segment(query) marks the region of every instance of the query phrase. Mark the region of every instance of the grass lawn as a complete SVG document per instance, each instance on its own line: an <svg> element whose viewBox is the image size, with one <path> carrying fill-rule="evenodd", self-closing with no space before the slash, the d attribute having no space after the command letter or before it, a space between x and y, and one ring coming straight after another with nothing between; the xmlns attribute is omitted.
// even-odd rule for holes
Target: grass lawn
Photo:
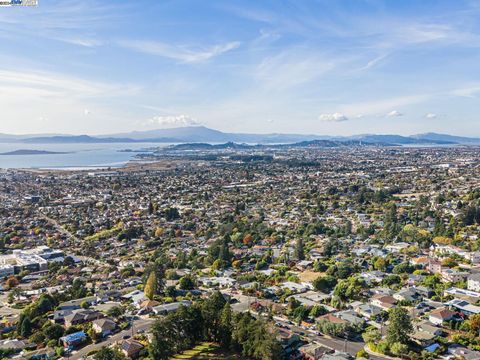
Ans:
<svg viewBox="0 0 480 360"><path fill-rule="evenodd" d="M198 345L194 348L186 351L171 358L171 360L186 360L184 359L193 360L245 360L245 358L231 352L222 350L216 343L205 342Z"/></svg>
<svg viewBox="0 0 480 360"><path fill-rule="evenodd" d="M299 274L298 276L301 282L312 282L317 278L324 275L324 273L316 272L315 272L311 270L305 270L305 271Z"/></svg>

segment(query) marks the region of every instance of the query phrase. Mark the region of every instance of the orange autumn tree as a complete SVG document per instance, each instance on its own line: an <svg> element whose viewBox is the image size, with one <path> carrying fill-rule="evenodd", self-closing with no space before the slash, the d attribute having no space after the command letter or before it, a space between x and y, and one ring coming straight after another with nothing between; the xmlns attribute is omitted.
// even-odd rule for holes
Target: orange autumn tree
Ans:
<svg viewBox="0 0 480 360"><path fill-rule="evenodd" d="M246 234L243 239L243 244L247 245L251 245L253 242L253 238L251 234Z"/></svg>

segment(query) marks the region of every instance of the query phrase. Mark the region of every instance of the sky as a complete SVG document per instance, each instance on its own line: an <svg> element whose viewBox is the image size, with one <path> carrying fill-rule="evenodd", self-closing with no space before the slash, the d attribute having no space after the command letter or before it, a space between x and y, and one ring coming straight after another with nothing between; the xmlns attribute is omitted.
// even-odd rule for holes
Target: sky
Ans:
<svg viewBox="0 0 480 360"><path fill-rule="evenodd" d="M271 133L296 133L330 135L377 134L409 134L436 132L480 137L480 1L443 0L321 0L203 1L125 0L39 0L38 7L0 7L0 133L30 134L37 133L105 134L170 127L201 125L228 132Z"/></svg>

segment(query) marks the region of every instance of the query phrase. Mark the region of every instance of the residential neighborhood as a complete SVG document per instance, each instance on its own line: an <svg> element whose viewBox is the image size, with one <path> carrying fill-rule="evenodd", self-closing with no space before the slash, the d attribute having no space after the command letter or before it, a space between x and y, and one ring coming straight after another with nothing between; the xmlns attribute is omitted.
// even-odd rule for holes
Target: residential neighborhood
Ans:
<svg viewBox="0 0 480 360"><path fill-rule="evenodd" d="M314 148L242 150L159 153L157 161L108 171L3 170L0 174L0 273L3 280L0 296L1 333L0 352L4 358L35 359L52 358L87 359L111 358L168 359L207 343L225 358L234 354L249 359L480 359L480 191L478 150L474 148L401 148L362 146L353 148ZM162 156L168 159L168 166L162 163Z"/></svg>

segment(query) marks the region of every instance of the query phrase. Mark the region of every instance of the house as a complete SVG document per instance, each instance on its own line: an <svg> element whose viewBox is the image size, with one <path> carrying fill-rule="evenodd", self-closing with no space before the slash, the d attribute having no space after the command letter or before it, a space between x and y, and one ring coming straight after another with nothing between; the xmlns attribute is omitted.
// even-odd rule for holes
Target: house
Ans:
<svg viewBox="0 0 480 360"><path fill-rule="evenodd" d="M66 348L70 348L71 349L81 344L86 341L87 337L86 335L83 331L79 331L65 336L61 338L60 339L63 343Z"/></svg>
<svg viewBox="0 0 480 360"><path fill-rule="evenodd" d="M116 328L116 323L112 320L108 318L101 318L103 319L98 319L93 321L92 324L92 328L96 333L101 335L103 337L110 335Z"/></svg>
<svg viewBox="0 0 480 360"><path fill-rule="evenodd" d="M435 335L425 331L420 330L416 330L411 336L412 339L418 344L423 347L426 347L432 345L435 341Z"/></svg>
<svg viewBox="0 0 480 360"><path fill-rule="evenodd" d="M427 268L427 270L434 274L441 273L442 269L441 261L440 263L439 261L432 259L430 259Z"/></svg>
<svg viewBox="0 0 480 360"><path fill-rule="evenodd" d="M393 295L394 298L399 301L404 301L413 302L419 300L420 300L421 296L415 288L407 288L399 291Z"/></svg>
<svg viewBox="0 0 480 360"><path fill-rule="evenodd" d="M293 355L302 344L300 337L296 334L288 330L284 329L279 329L276 336L277 339L280 343L287 357L287 358L291 358Z"/></svg>
<svg viewBox="0 0 480 360"><path fill-rule="evenodd" d="M480 306L478 306L471 304L467 301L458 299L454 299L446 303L450 307L462 312L464 314L468 316L473 315L480 314Z"/></svg>
<svg viewBox="0 0 480 360"><path fill-rule="evenodd" d="M439 325L441 325L446 321L454 320L456 317L456 313L446 308L440 308L432 311L429 316L429 321L434 324Z"/></svg>
<svg viewBox="0 0 480 360"><path fill-rule="evenodd" d="M448 347L447 353L451 355L456 359L469 360L476 360L480 359L480 351L477 351L471 350L461 345L455 344L453 344Z"/></svg>
<svg viewBox="0 0 480 360"><path fill-rule="evenodd" d="M26 341L14 339L6 339L4 340L0 340L0 349L3 350L9 350L20 351L30 346Z"/></svg>
<svg viewBox="0 0 480 360"><path fill-rule="evenodd" d="M360 275L361 278L364 279L367 284L377 283L381 283L383 279L384 279L386 275L384 272L374 270L376 271L365 272Z"/></svg>
<svg viewBox="0 0 480 360"><path fill-rule="evenodd" d="M333 354L324 354L321 358L320 356L320 360L353 360L354 358L354 357L347 353L334 351L336 352L332 353Z"/></svg>
<svg viewBox="0 0 480 360"><path fill-rule="evenodd" d="M460 299L475 303L476 302L480 299L480 293L475 291L468 290L454 287L450 287L452 288L447 289L444 291L444 295L450 295Z"/></svg>
<svg viewBox="0 0 480 360"><path fill-rule="evenodd" d="M454 283L466 280L469 274L468 272L464 272L453 269L445 269L441 271L441 276L444 281Z"/></svg>
<svg viewBox="0 0 480 360"><path fill-rule="evenodd" d="M407 284L411 286L414 285L416 285L422 283L425 278L425 276L423 275L414 274L410 274L408 275Z"/></svg>
<svg viewBox="0 0 480 360"><path fill-rule="evenodd" d="M309 260L301 260L303 261L299 261L296 265L297 268L301 270L304 270L308 268L312 267L313 263L313 261Z"/></svg>
<svg viewBox="0 0 480 360"><path fill-rule="evenodd" d="M73 310L71 314L65 316L65 326L67 327L93 321L93 320L98 319L103 317L103 314L101 312L89 309L79 309L77 310Z"/></svg>
<svg viewBox="0 0 480 360"><path fill-rule="evenodd" d="M470 275L467 279L467 286L468 290L479 292L480 292L480 273Z"/></svg>
<svg viewBox="0 0 480 360"><path fill-rule="evenodd" d="M363 324L366 321L360 317L353 311L349 310L344 310L346 311L342 311L335 313L334 314L334 315L342 319L354 326Z"/></svg>
<svg viewBox="0 0 480 360"><path fill-rule="evenodd" d="M310 360L317 360L319 359L325 354L333 353L335 351L331 349L319 344L312 343L308 343L304 345L303 345L298 349L300 353L303 357L303 359Z"/></svg>
<svg viewBox="0 0 480 360"><path fill-rule="evenodd" d="M436 326L428 321L423 321L417 324L417 329L431 334L435 336L441 336L443 333L442 329Z"/></svg>
<svg viewBox="0 0 480 360"><path fill-rule="evenodd" d="M157 301L153 300L144 300L143 302L139 304L140 309L143 310L144 313L148 313L152 312L154 307L158 306L161 304Z"/></svg>
<svg viewBox="0 0 480 360"><path fill-rule="evenodd" d="M374 295L371 299L371 303L376 306L382 309L383 310L387 311L392 308L396 306L395 305L397 301L394 297L387 295Z"/></svg>
<svg viewBox="0 0 480 360"><path fill-rule="evenodd" d="M362 316L370 320L371 319L375 318L382 313L382 309L379 307L372 304L363 304L355 308L355 311Z"/></svg>
<svg viewBox="0 0 480 360"><path fill-rule="evenodd" d="M90 305L91 305L95 304L96 298L95 296L90 296L92 297L87 297L83 298L60 303L57 308L59 310L73 310L80 309L83 302L85 302Z"/></svg>
<svg viewBox="0 0 480 360"><path fill-rule="evenodd" d="M152 309L155 314L159 315L159 314L163 315L168 313L175 312L182 306L188 307L191 306L192 302L187 300L182 300L182 301L170 303L168 304L164 304L157 306Z"/></svg>
<svg viewBox="0 0 480 360"><path fill-rule="evenodd" d="M347 324L347 321L341 318L329 313L321 316L316 319L319 321L325 321L338 324Z"/></svg>
<svg viewBox="0 0 480 360"><path fill-rule="evenodd" d="M72 314L73 312L73 310L57 310L52 314L54 315L49 316L50 320L55 323L62 324L65 322L65 317Z"/></svg>
<svg viewBox="0 0 480 360"><path fill-rule="evenodd" d="M426 268L429 264L430 260L429 258L424 256L419 256L421 257L414 258L410 260L410 264L414 265L412 266L417 266L422 268Z"/></svg>
<svg viewBox="0 0 480 360"><path fill-rule="evenodd" d="M141 343L132 339L128 339L128 340L123 341L120 345L121 352L126 356L130 358L136 358L144 347Z"/></svg>

